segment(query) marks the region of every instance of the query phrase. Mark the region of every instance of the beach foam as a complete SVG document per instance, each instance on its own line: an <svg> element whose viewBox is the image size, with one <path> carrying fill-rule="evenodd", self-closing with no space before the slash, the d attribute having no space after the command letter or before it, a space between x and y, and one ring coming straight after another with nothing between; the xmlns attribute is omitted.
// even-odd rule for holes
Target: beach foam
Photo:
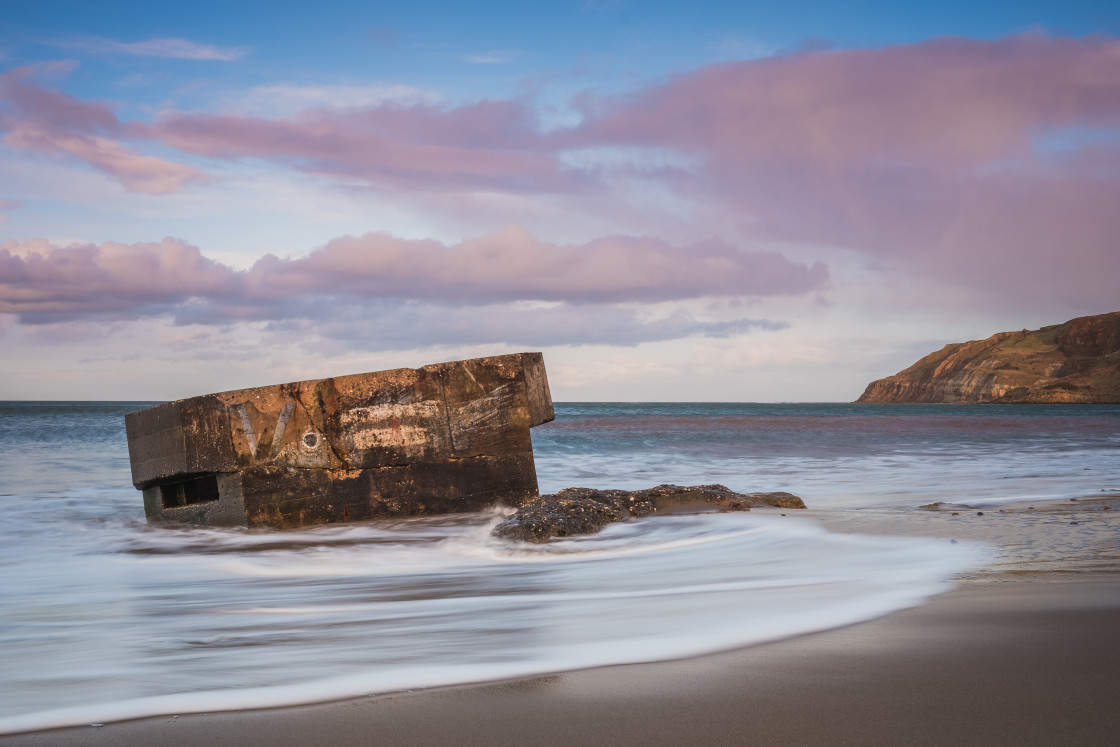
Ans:
<svg viewBox="0 0 1120 747"><path fill-rule="evenodd" d="M983 561L984 551L978 545L829 533L809 522L731 513L656 517L614 525L599 534L539 546L512 543L489 536L497 514L313 530L284 536L208 530L149 530L127 525L114 528L119 552L91 562L116 583L69 589L69 599L38 593L36 584L12 589L19 614L4 625L5 677L0 686L0 733L156 715L267 707L599 666L687 657L858 622L913 605L948 588L947 579Z"/></svg>

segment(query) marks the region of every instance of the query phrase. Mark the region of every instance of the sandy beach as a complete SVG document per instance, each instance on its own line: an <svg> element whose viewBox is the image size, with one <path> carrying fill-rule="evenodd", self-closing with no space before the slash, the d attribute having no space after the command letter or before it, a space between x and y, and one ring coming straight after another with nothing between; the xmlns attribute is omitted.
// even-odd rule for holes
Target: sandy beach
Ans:
<svg viewBox="0 0 1120 747"><path fill-rule="evenodd" d="M99 745L454 744L458 745L663 744L1114 744L1119 733L1120 647L1115 643L1120 624L1120 499L1092 499L985 507L943 506L938 510L900 509L809 511L797 517L775 513L775 520L815 520L835 531L934 536L950 541L984 541L995 549L990 565L959 579L956 589L921 606L858 625L693 659L579 671L507 682L387 694L324 704L269 710L164 717L2 737L0 744Z"/></svg>

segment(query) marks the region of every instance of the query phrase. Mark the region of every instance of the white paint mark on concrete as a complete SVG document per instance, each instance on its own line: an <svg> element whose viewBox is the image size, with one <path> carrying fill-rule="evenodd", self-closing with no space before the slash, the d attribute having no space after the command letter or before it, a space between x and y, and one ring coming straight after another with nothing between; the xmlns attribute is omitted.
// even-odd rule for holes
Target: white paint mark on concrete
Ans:
<svg viewBox="0 0 1120 747"><path fill-rule="evenodd" d="M278 418L272 441L271 455L275 456L279 453L283 440L284 433L289 420L294 408L294 401L289 400L283 408Z"/></svg>
<svg viewBox="0 0 1120 747"><path fill-rule="evenodd" d="M356 408L343 412L340 419L344 434L354 448L361 449L388 447L426 446L433 441L433 428L444 424L440 404L434 400L415 403L404 404L392 403Z"/></svg>
<svg viewBox="0 0 1120 747"><path fill-rule="evenodd" d="M234 409L239 415L242 426L249 444L251 455L255 458L258 444L256 435L244 404L236 406Z"/></svg>

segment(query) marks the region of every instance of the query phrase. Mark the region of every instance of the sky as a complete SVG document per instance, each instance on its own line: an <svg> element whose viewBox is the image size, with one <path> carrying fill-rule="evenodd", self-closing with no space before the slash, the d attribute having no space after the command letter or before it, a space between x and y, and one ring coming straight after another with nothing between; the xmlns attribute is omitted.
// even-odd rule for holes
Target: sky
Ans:
<svg viewBox="0 0 1120 747"><path fill-rule="evenodd" d="M655 2L596 0L521 2L192 2L0 2L0 399L167 400L230 389L527 350L542 350L557 401L851 401L874 379L892 374L946 344L1120 309L1120 5L1101 2Z"/></svg>

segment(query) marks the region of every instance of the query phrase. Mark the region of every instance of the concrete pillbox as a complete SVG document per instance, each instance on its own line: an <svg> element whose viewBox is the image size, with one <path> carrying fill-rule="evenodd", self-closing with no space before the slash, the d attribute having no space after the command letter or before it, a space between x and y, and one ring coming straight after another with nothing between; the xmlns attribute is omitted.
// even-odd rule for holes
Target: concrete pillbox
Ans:
<svg viewBox="0 0 1120 747"><path fill-rule="evenodd" d="M224 392L171 402L125 416L133 482L143 493L147 519L208 525L286 528L383 517L474 511L498 503L517 505L538 495L530 428L555 418L541 353L521 353Z"/></svg>

